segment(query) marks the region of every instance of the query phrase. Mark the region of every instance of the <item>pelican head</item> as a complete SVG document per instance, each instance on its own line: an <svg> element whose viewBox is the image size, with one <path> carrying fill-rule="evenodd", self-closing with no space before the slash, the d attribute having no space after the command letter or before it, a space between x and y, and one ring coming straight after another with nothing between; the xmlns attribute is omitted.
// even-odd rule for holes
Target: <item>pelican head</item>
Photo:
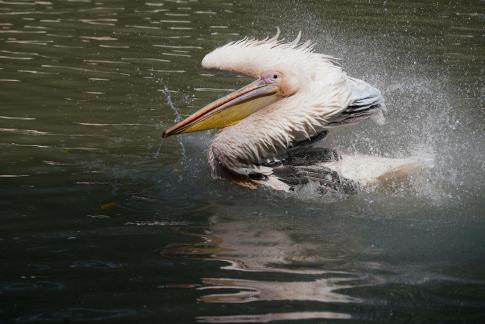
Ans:
<svg viewBox="0 0 485 324"><path fill-rule="evenodd" d="M173 135L212 129L222 128L233 125L248 116L286 97L291 96L297 92L299 88L299 82L295 77L280 70L273 69L262 72L258 79L251 83L232 93L209 104L179 123L165 130L162 134L163 138Z"/></svg>

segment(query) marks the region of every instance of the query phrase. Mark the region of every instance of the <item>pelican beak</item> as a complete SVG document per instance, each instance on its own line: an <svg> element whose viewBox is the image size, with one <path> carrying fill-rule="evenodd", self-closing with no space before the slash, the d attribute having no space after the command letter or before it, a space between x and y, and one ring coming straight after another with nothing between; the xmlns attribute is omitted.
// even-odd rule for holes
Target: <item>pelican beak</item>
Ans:
<svg viewBox="0 0 485 324"><path fill-rule="evenodd" d="M217 128L223 128L234 124L260 109L273 103L281 99L279 87L262 79L259 79L232 93L209 104L184 120L165 130L162 134L163 138L177 134L193 132Z"/></svg>

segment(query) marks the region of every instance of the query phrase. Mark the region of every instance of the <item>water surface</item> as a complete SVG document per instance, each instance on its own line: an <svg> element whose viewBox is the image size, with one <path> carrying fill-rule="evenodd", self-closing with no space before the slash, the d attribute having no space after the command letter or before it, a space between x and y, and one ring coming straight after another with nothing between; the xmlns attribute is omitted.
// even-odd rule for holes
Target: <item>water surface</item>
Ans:
<svg viewBox="0 0 485 324"><path fill-rule="evenodd" d="M347 321L444 322L456 320L479 322L485 319L485 289L484 90L483 2L479 1L224 1L0 1L0 322L192 322ZM386 126L367 123L335 133L334 144L344 150L388 156L434 156L435 168L394 193L363 193L338 199L304 194L291 196L243 189L227 182L210 179L206 164L206 149L212 134L200 133L160 141L160 131L208 102L249 81L245 78L201 69L200 60L211 49L246 36L263 37L274 34L278 25L284 38L293 39L301 29L304 38L315 40L317 50L342 59L341 64L349 74L366 80L383 91L389 110Z"/></svg>

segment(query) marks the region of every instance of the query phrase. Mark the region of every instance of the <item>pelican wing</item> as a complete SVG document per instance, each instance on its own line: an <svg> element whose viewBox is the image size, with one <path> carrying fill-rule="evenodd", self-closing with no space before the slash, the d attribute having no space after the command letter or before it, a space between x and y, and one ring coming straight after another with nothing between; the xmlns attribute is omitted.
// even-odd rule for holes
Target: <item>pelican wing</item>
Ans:
<svg viewBox="0 0 485 324"><path fill-rule="evenodd" d="M337 162L342 159L339 153L334 149L306 146L301 149L289 152L289 156L278 165L273 167L273 173L265 179L275 178L288 186L285 190L293 191L296 187L307 184L312 181L319 184L318 190L322 193L334 192L347 193L354 193L357 189L359 185L355 182L340 175L337 172L326 167L325 163Z"/></svg>
<svg viewBox="0 0 485 324"><path fill-rule="evenodd" d="M369 117L371 117L379 124L384 123L384 117L383 113L386 112L386 107L384 103L384 99L379 90L365 82L359 79L349 77L348 82L350 90L350 103L346 109L345 109L339 114L333 117L329 122L329 126L338 126L348 124L353 124Z"/></svg>

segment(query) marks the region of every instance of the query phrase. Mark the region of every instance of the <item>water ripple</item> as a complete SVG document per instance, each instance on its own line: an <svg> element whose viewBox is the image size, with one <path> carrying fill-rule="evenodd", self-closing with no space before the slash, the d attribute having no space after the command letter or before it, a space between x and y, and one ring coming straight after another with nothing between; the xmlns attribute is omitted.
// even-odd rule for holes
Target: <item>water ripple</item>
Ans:
<svg viewBox="0 0 485 324"><path fill-rule="evenodd" d="M0 55L0 59L4 59L21 60L30 60L33 58L31 57L18 57L8 56Z"/></svg>
<svg viewBox="0 0 485 324"><path fill-rule="evenodd" d="M110 26L115 26L115 22L119 21L117 20L119 19L109 18L100 18L96 19L79 19L79 21L83 23L95 25Z"/></svg>
<svg viewBox="0 0 485 324"><path fill-rule="evenodd" d="M152 26L138 25L125 25L125 27L137 29L145 29L158 30L161 28L159 27Z"/></svg>
<svg viewBox="0 0 485 324"><path fill-rule="evenodd" d="M85 39L101 41L114 41L118 39L110 36L80 36L81 39Z"/></svg>
<svg viewBox="0 0 485 324"><path fill-rule="evenodd" d="M99 73L100 74L113 74L117 75L130 76L130 74L120 72L110 71L105 71L89 69L76 67L68 66L62 66L43 64L45 65L41 65L41 67L47 68L71 70L85 72L89 72L95 74Z"/></svg>
<svg viewBox="0 0 485 324"><path fill-rule="evenodd" d="M191 23L193 21L187 20L160 20L160 22L165 23L179 23L183 24L187 23Z"/></svg>
<svg viewBox="0 0 485 324"><path fill-rule="evenodd" d="M0 116L0 119L17 120L35 120L38 118L32 117L24 117L8 116Z"/></svg>
<svg viewBox="0 0 485 324"><path fill-rule="evenodd" d="M76 308L68 308L53 312L40 313L18 317L16 319L17 322L45 322L76 321L102 321L118 319L129 317L141 316L143 312L132 309L104 309L82 308L80 307Z"/></svg>
<svg viewBox="0 0 485 324"><path fill-rule="evenodd" d="M286 313L283 312L279 313L273 313L253 315L206 316L200 316L196 318L197 322L202 323L267 323L275 321L304 320L315 319L313 320L324 319L322 320L329 319L350 319L353 317L349 314L333 312L290 312Z"/></svg>
<svg viewBox="0 0 485 324"><path fill-rule="evenodd" d="M204 48L200 46L188 45L174 45L158 44L154 44L151 46L156 47L165 48L182 49L202 49Z"/></svg>
<svg viewBox="0 0 485 324"><path fill-rule="evenodd" d="M76 122L77 124L85 126L105 127L108 126L146 126L151 127L154 126L149 124L133 123L98 123L80 122Z"/></svg>
<svg viewBox="0 0 485 324"><path fill-rule="evenodd" d="M240 279L218 278L204 278L202 282L206 285L197 289L200 290L217 290L226 289L233 292L224 294L220 293L201 296L199 300L208 303L245 303L259 301L275 301L280 300L303 301L314 301L321 302L342 303L359 302L359 299L344 295L337 292L340 289L356 287L353 285L344 284L354 278L342 278L320 279L313 281L293 281L289 282L277 281L261 281Z"/></svg>
<svg viewBox="0 0 485 324"><path fill-rule="evenodd" d="M15 134L28 135L40 136L49 135L56 135L48 132L35 130L28 129L24 129L6 128L0 128L0 132L15 133Z"/></svg>
<svg viewBox="0 0 485 324"><path fill-rule="evenodd" d="M132 61L136 62L145 61L149 62L151 61L156 62L160 62L167 63L171 62L170 60L157 58L151 58L131 57L133 58L122 57L121 60L128 61Z"/></svg>

